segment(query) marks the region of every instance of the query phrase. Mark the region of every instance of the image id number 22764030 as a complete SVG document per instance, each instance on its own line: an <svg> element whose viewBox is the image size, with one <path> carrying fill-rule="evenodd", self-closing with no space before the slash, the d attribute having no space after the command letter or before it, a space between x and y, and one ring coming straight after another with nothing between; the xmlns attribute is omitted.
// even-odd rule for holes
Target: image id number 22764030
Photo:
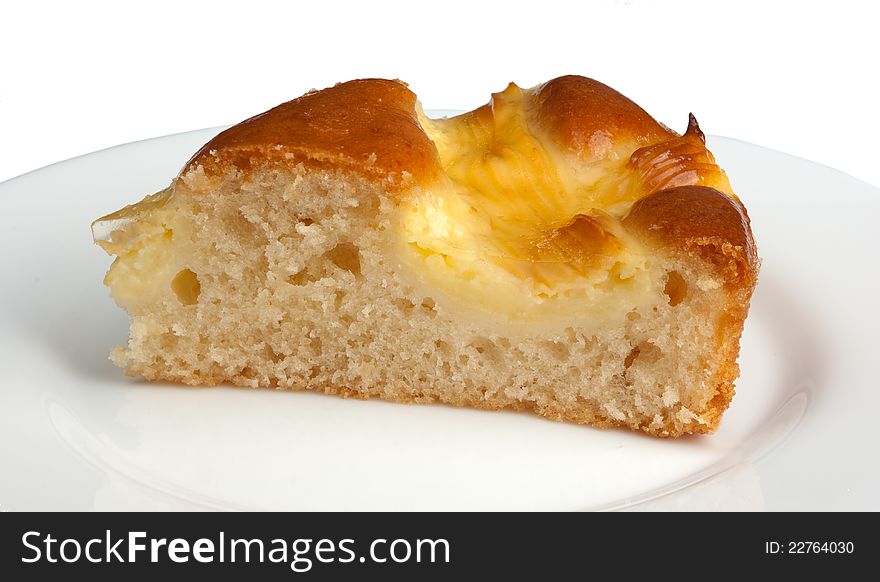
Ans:
<svg viewBox="0 0 880 582"><path fill-rule="evenodd" d="M853 554L855 550L853 541L789 541L785 542L775 541L765 541L765 554Z"/></svg>

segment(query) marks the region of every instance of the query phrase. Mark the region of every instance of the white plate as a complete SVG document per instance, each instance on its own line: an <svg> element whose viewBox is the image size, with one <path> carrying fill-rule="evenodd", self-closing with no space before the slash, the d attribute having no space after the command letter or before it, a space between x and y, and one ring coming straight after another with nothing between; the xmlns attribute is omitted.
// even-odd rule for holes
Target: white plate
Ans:
<svg viewBox="0 0 880 582"><path fill-rule="evenodd" d="M662 441L621 430L604 431L552 422L526 414L355 401L313 394L227 388L195 389L129 380L106 359L110 349L127 338L127 320L100 282L111 260L90 241L90 220L165 186L191 154L218 130L209 129L128 144L62 162L0 184L0 241L3 283L0 292L0 510L88 510L217 508L316 509L511 509L544 510L616 508L880 510L880 448L875 427L880 406L877 365L880 190L832 169L739 141L712 136L710 145L749 209L764 264L744 336L737 393L719 431L711 436Z"/></svg>

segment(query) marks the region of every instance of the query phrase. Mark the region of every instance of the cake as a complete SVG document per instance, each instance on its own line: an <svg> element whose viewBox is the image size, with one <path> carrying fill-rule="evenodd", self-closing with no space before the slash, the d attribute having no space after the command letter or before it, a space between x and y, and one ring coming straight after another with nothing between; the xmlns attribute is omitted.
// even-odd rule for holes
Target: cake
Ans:
<svg viewBox="0 0 880 582"><path fill-rule="evenodd" d="M593 79L569 75L526 90L512 83L483 106L452 118L429 119L406 83L364 78L306 94L224 130L196 152L166 189L94 222L95 242L116 258L104 279L116 303L128 312L131 326L127 347L115 349L110 358L131 376L192 385L234 385L320 392L348 397L534 412L551 419L601 427L625 427L663 437L714 431L734 394L739 343L759 265L747 212L709 151L693 114L683 135L666 128L624 95Z"/></svg>

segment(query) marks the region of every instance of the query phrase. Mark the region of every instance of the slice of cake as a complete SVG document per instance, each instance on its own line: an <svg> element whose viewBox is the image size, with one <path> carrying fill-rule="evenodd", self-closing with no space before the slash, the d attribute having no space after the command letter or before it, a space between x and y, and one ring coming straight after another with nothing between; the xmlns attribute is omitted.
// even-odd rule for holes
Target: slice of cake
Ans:
<svg viewBox="0 0 880 582"><path fill-rule="evenodd" d="M357 80L307 94L223 131L197 152L167 189L94 222L95 241L116 258L105 279L114 299L131 317L130 340L111 357L131 375L196 385L226 384L316 391L352 397L534 411L549 418L603 427L623 426L661 436L709 432L716 427L734 392L739 343L759 265L746 211L715 161L693 116L683 136L668 129L627 98L595 80L569 75L528 90L512 84L483 107L450 119L428 119L404 83L386 80Z"/></svg>

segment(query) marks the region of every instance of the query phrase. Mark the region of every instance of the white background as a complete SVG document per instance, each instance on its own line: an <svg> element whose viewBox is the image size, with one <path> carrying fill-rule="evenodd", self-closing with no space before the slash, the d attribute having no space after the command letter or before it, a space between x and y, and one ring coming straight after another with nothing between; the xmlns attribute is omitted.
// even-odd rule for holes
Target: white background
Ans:
<svg viewBox="0 0 880 582"><path fill-rule="evenodd" d="M427 108L470 109L512 80L527 87L561 74L576 73L597 78L631 97L661 121L681 132L692 110L707 133L732 136L827 164L875 184L880 184L877 139L880 134L880 46L877 11L872 2L651 2L646 0L578 2L531 1L363 2L190 2L17 2L0 8L0 181L62 159L120 143L193 129L233 123L312 89L367 75L407 80Z"/></svg>

